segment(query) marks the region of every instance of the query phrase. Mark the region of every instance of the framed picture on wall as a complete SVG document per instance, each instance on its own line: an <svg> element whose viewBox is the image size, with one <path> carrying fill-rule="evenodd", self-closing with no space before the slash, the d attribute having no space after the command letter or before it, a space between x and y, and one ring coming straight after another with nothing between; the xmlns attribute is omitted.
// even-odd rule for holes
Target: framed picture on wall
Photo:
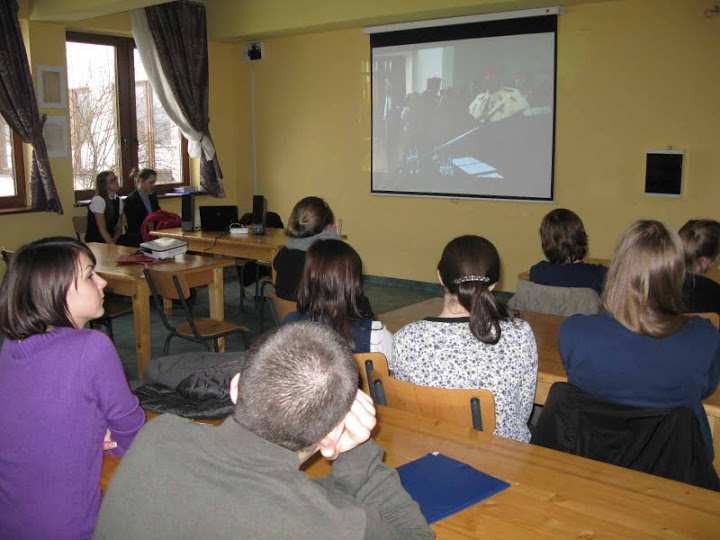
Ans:
<svg viewBox="0 0 720 540"><path fill-rule="evenodd" d="M69 152L69 146L68 123L66 115L60 116L47 116L43 129L43 133L46 143L48 153L48 157L54 158L61 157L67 157Z"/></svg>
<svg viewBox="0 0 720 540"><path fill-rule="evenodd" d="M39 108L66 108L68 103L67 94L66 73L64 67L56 66L38 65L36 71L36 79L35 83Z"/></svg>

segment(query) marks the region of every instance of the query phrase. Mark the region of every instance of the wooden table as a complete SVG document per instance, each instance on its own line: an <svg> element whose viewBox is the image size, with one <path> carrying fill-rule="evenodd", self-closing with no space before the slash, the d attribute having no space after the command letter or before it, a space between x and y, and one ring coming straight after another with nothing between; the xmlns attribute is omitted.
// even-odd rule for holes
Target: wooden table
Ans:
<svg viewBox="0 0 720 540"><path fill-rule="evenodd" d="M188 242L188 251L204 254L216 254L228 257L247 258L271 264L277 252L287 243L287 237L283 229L267 228L265 235L231 235L225 232L194 231L186 232L179 228L153 231L153 235L178 239Z"/></svg>
<svg viewBox="0 0 720 540"><path fill-rule="evenodd" d="M510 483L511 488L432 525L439 539L497 538L527 538L535 540L542 538L634 538L681 538L716 539L720 530L720 494L662 478L548 449L497 437L385 407L378 407L379 420L374 438L386 449L385 462L395 467L434 451L439 451ZM328 462L316 457L305 470L312 477L329 472ZM103 471L103 488L107 484L119 459L106 456Z"/></svg>
<svg viewBox="0 0 720 540"><path fill-rule="evenodd" d="M560 357L558 345L559 328L566 317L530 312L522 312L521 317L528 321L533 330L537 342L539 362L538 374L535 398L535 403L541 405L545 403L549 390L554 382L567 382L567 375ZM380 315L379 319L383 321L390 331L394 333L407 323L422 319L427 316L439 314L442 308L442 298L434 298ZM707 414L713 439L713 445L715 453L714 463L716 470L720 471L720 387L714 393L704 400L704 407Z"/></svg>
<svg viewBox="0 0 720 540"><path fill-rule="evenodd" d="M119 256L135 254L136 248L99 243L88 243L97 261L96 270L108 283L107 290L119 295L130 297L132 302L136 352L138 368L138 376L142 378L145 367L151 356L151 346L149 289L143 274L143 265L136 264L120 265L116 262ZM175 272L181 272L186 275L190 287L208 285L210 317L216 320L224 320L224 302L223 267L234 265L233 260L185 254L164 262L153 264L152 269ZM225 343L221 340L221 348Z"/></svg>

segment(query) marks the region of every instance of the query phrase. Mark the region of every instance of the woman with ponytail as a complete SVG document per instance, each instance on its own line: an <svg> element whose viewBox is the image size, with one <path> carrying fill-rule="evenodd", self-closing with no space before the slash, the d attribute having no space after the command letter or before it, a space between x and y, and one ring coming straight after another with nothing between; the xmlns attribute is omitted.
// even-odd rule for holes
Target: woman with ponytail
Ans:
<svg viewBox="0 0 720 540"><path fill-rule="evenodd" d="M528 322L511 316L505 306L497 301L492 292L499 278L500 264L498 252L491 242L478 236L466 235L452 240L445 248L437 268L439 279L444 291L444 305L440 315L406 325L395 336L392 370L395 377L418 385L451 388L483 388L493 393L496 406L496 435L527 442L531 438L527 424L533 407L537 372L537 350L534 336Z"/></svg>

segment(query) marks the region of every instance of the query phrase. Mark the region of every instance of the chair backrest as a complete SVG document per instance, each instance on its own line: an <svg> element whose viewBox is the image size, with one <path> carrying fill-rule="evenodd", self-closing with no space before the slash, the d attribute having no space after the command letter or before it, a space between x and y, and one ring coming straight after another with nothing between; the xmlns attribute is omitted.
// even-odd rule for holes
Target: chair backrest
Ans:
<svg viewBox="0 0 720 540"><path fill-rule="evenodd" d="M532 435L531 443L601 461L713 489L720 489L720 483L711 463L697 417L690 408L660 409L638 408L600 400L568 383L554 383L550 390L538 423Z"/></svg>
<svg viewBox="0 0 720 540"><path fill-rule="evenodd" d="M87 225L87 216L73 216L72 221L75 234L78 241L83 242L86 233Z"/></svg>
<svg viewBox="0 0 720 540"><path fill-rule="evenodd" d="M685 314L690 317L695 316L707 319L718 329L720 329L720 314L713 312L695 312Z"/></svg>
<svg viewBox="0 0 720 540"><path fill-rule="evenodd" d="M374 397L372 390L369 386L369 382L373 371L377 370L386 375L390 375L387 359L383 353L377 352L369 352L367 353L358 353L354 354L354 358L357 365L360 377L361 389L366 393Z"/></svg>
<svg viewBox="0 0 720 540"><path fill-rule="evenodd" d="M270 300L276 321L275 321L278 325L289 314L297 310L297 303L278 297L273 290L272 292L267 292L267 296Z"/></svg>
<svg viewBox="0 0 720 540"><path fill-rule="evenodd" d="M265 217L265 226L268 228L276 228L283 229L284 225L282 219L278 213L274 212L268 211Z"/></svg>
<svg viewBox="0 0 720 540"><path fill-rule="evenodd" d="M371 373L371 380L376 400L380 404L448 422L480 431L494 432L496 420L494 396L490 391L481 389L451 389L421 386L416 385L396 379L377 369Z"/></svg>
<svg viewBox="0 0 720 540"><path fill-rule="evenodd" d="M542 285L523 280L518 280L516 293L507 304L511 309L532 311L542 313L565 316L576 314L596 314L600 312L601 302L599 295L592 289L588 288L562 287Z"/></svg>
<svg viewBox="0 0 720 540"><path fill-rule="evenodd" d="M171 272L149 269L145 269L144 273L152 292L156 292L160 297L173 300L188 299L191 293L190 288L183 274L175 274Z"/></svg>

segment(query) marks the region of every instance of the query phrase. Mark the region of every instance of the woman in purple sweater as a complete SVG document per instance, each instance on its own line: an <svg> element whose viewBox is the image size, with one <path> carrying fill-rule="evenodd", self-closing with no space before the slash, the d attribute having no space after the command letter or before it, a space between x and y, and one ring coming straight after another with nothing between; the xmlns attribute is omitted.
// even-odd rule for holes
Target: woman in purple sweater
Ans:
<svg viewBox="0 0 720 540"><path fill-rule="evenodd" d="M0 332L6 337L0 352L0 538L27 539L82 539L91 537L101 502L99 483L104 450L122 455L143 424L144 414L128 387L117 353L111 341L103 333L83 328L87 322L102 315L104 280L94 272L95 258L86 246L72 239L58 237L39 240L23 247L13 256L0 288Z"/></svg>

